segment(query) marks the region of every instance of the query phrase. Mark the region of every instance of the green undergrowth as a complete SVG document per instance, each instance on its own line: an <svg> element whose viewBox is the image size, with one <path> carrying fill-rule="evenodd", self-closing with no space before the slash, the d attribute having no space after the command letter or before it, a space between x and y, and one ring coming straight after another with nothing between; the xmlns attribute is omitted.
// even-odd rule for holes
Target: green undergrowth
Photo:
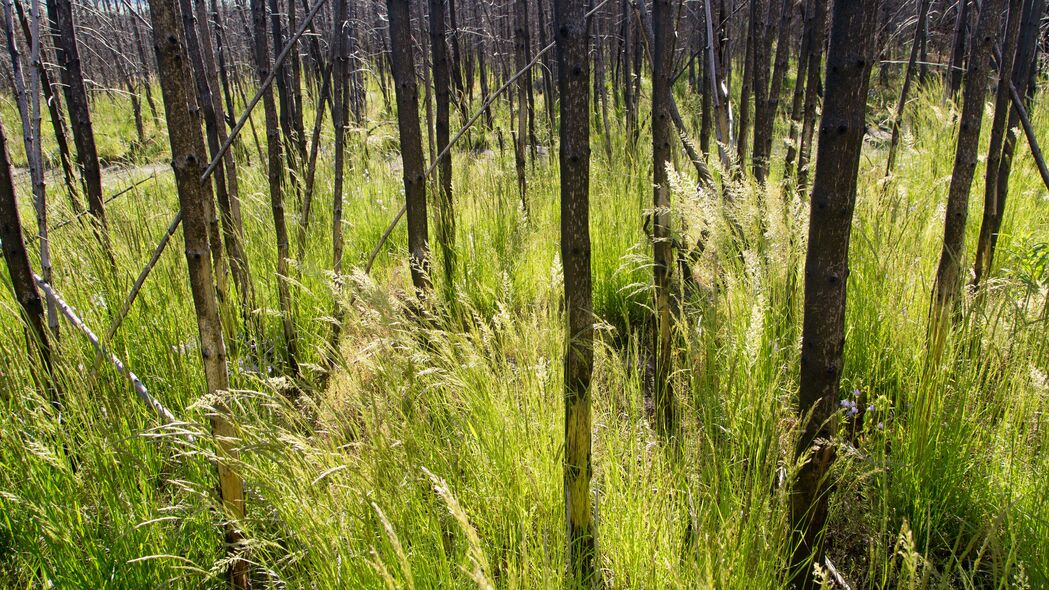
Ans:
<svg viewBox="0 0 1049 590"><path fill-rule="evenodd" d="M241 337L235 311L229 313L232 390L222 396L238 430L248 496L247 551L257 583L273 588L559 588L564 570L562 353L564 345L556 146L543 145L528 168L528 215L521 211L508 130L472 130L455 157L458 272L452 285L433 267L436 292L422 317L413 301L403 226L394 232L370 278L359 270L403 200L393 118L373 91L368 122L350 127L345 200L346 276L330 274L331 129L325 129L305 261L293 266L294 320L303 340L304 382L286 378L275 280L276 250L265 175L253 144L237 146L248 253L266 334L253 354ZM856 588L1037 588L1049 585L1049 439L1046 329L1047 197L1025 144L1018 152L995 271L983 300L969 297L941 367L926 367L925 327L930 286L942 239L943 206L954 155L953 116L935 85L914 98L895 176L884 180L884 146L871 139L865 149L852 239L843 396L859 408L853 417L843 411L827 539L832 564ZM591 180L594 308L598 323L593 390L593 486L600 573L606 588L774 588L786 585L788 488L792 473L807 205L778 188L783 147L777 140L771 189L763 196L751 185L734 188L730 207L718 195L696 190L687 160L679 160L674 178L675 223L681 239L705 242L685 298L679 302L673 382L680 422L676 444L663 444L648 425L646 385L651 248L642 221L652 199L646 135L632 156L615 126L611 162L595 136ZM3 273L0 401L0 584L7 587L222 588L225 565L207 419L215 400L206 398L181 239L177 233L113 344L113 350L182 422L163 427L145 410L125 381L64 323L57 352L57 380L67 402L60 421L33 383L18 311ZM74 223L53 232L54 285L95 331L101 334L177 209L173 177L162 171L109 205L108 214L119 271L114 277L87 227ZM120 149L134 131L127 103L96 99L100 151L137 163L162 162ZM347 308L336 370L320 389L319 368L336 298ZM982 165L973 188L968 243L972 252L982 207ZM51 219L69 219L69 204L51 183ZM298 197L291 186L287 196L293 246L298 226ZM1 111L10 139L19 119L6 100ZM678 98L689 119L699 100L686 92ZM35 228L25 179L23 224ZM1049 130L1044 101L1039 101L1034 126ZM147 112L148 128L162 146L165 131ZM140 177L132 170L114 180L114 188ZM879 125L886 113L872 110L868 123ZM495 121L508 120L501 104Z"/></svg>

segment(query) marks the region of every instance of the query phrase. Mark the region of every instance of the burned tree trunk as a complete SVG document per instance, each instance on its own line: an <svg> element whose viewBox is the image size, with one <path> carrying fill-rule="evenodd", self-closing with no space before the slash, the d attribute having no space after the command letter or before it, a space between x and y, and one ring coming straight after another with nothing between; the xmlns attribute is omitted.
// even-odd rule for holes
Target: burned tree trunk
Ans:
<svg viewBox="0 0 1049 590"><path fill-rule="evenodd" d="M290 249L284 207L283 171L285 166L277 111L271 87L263 93L263 103L266 130L268 161L268 179L272 214L274 219L277 250L277 266L278 296L286 347L286 356L292 375L298 375L297 344L297 332L293 321L290 287L289 263ZM251 0L254 30L254 53L258 83L262 83L269 74L271 66L266 28L266 8L263 0Z"/></svg>
<svg viewBox="0 0 1049 590"><path fill-rule="evenodd" d="M879 0L835 0L828 55L826 94L821 124L808 234L808 247L805 264L804 311L798 413L804 422L795 457L812 453L797 477L791 497L790 518L794 537L791 563L793 582L799 589L817 588L821 585L813 576L812 561L822 562L822 531L827 513L828 492L825 477L836 454L829 441L833 435L831 420L838 399L845 339L846 290L849 271L848 251L856 196L858 170L865 126L865 113Z"/></svg>
<svg viewBox="0 0 1049 590"><path fill-rule="evenodd" d="M38 352L43 372L33 376L42 388L49 390L52 404L56 410L61 410L61 400L51 382L51 350L49 338L45 325L43 304L35 283L32 270L25 246L6 137L2 124L0 124L0 242L9 271L13 291L27 325L26 338L30 359Z"/></svg>
<svg viewBox="0 0 1049 590"><path fill-rule="evenodd" d="M527 140L526 136L528 125L527 107L531 81L531 73L526 73L519 78L516 83L517 94L516 107L515 161L519 193L522 209L527 216L528 211L527 198L527 185L525 170ZM513 10L514 18L513 22L515 67L517 71L524 70L528 64L527 11L527 0L514 0Z"/></svg>
<svg viewBox="0 0 1049 590"><path fill-rule="evenodd" d="M1007 197L1010 173L1018 137L1019 109L1013 107L1009 112L1005 136L998 156L992 142L988 158L983 215L978 239L973 274L973 285L979 287L981 282L992 270L994 255ZM1027 0L1024 4L1019 36L1009 78L1005 77L1006 68L1002 67L1000 73L998 93L1005 91L1007 95L1013 86L1019 90L1029 105L1035 86L1035 67L1037 56L1040 18L1045 9L1045 0ZM996 105L994 125L998 124L999 106Z"/></svg>
<svg viewBox="0 0 1049 590"><path fill-rule="evenodd" d="M345 133L347 108L346 83L348 65L346 19L347 15L346 0L337 0L335 5L332 41L333 60L331 77L335 80L332 103L332 118L334 129L334 172L332 238L332 268L338 285L342 271L343 246L342 213L345 151ZM334 312L334 318L329 343L333 357L338 350L338 343L343 315L342 306L337 294Z"/></svg>
<svg viewBox="0 0 1049 590"><path fill-rule="evenodd" d="M886 176L890 175L894 168L897 149L900 137L902 118L913 79L914 72L922 37L924 33L930 5L930 0L922 0L918 9L918 19L916 25L915 33L896 111L891 125L892 133L887 157Z"/></svg>
<svg viewBox="0 0 1049 590"><path fill-rule="evenodd" d="M430 16L430 34L436 104L435 138L437 154L444 153L449 145L450 91L449 86L450 82L445 22L446 4L445 0L429 0ZM453 292L456 260L454 247L455 235L455 224L452 187L452 159L450 151L439 159L437 169L438 176L437 187L437 240L441 250L445 283L449 294Z"/></svg>
<svg viewBox="0 0 1049 590"><path fill-rule="evenodd" d="M963 66L968 38L968 32L969 10L972 0L957 0L958 10L956 18L953 41L947 72L947 90L950 98L956 97L961 86L963 71Z"/></svg>
<svg viewBox="0 0 1049 590"><path fill-rule="evenodd" d="M568 577L570 587L589 588L595 579L595 534L591 508L591 380L593 369L593 327L590 236L589 231L589 162L590 158L588 84L590 70L584 2L570 0L554 0L555 38L557 48L560 107L561 223L561 254L564 267L564 287L567 343L564 361L565 439L564 476Z"/></svg>
<svg viewBox="0 0 1049 590"><path fill-rule="evenodd" d="M101 183L101 175L88 101L81 64L74 25L71 0L52 0L47 3L55 48L77 153L77 161L85 187L89 210L95 221L97 235L114 271L116 265L108 235Z"/></svg>
<svg viewBox="0 0 1049 590"><path fill-rule="evenodd" d="M656 429L666 438L674 434L674 411L673 390L670 382L672 346L670 299L672 284L673 257L670 230L670 188L668 179L667 166L671 159L672 122L671 117L672 83L671 79L673 36L671 0L656 0L653 4L653 80L652 103L653 171L653 230L655 303L654 308L656 317L653 350L655 357L654 389L653 393Z"/></svg>
<svg viewBox="0 0 1049 590"><path fill-rule="evenodd" d="M822 70L822 59L826 35L827 4L829 0L814 0L814 12L809 49L804 110L798 154L797 175L797 186L800 191L805 191L808 183L809 169L809 162L814 131L816 123Z"/></svg>
<svg viewBox="0 0 1049 590"><path fill-rule="evenodd" d="M394 78L407 216L409 256L413 284L419 296L424 297L430 289L426 191L421 131L418 114L418 92L415 77L415 64L410 43L401 42L411 36L410 13L410 0L386 0L389 23L392 74Z"/></svg>
<svg viewBox="0 0 1049 590"><path fill-rule="evenodd" d="M987 87L986 76L990 67L992 51L998 31L1004 0L985 0L979 17L966 75L962 110L953 171L947 198L943 245L935 279L929 319L930 357L934 362L938 360L959 301L961 285L961 266L971 185L977 162L981 124Z"/></svg>
<svg viewBox="0 0 1049 590"><path fill-rule="evenodd" d="M780 16L776 46L776 51L771 79L766 98L762 123L755 127L755 133L753 163L753 170L755 178L762 184L766 181L769 170L769 161L784 78L788 63L789 32L790 32L793 9L793 0L783 0L780 10Z"/></svg>
<svg viewBox="0 0 1049 590"><path fill-rule="evenodd" d="M248 561L236 552L244 537L236 523L245 516L244 482L231 465L239 459L239 451L235 445L237 433L227 418L228 411L220 399L229 387L225 349L209 255L208 236L205 201L213 198L209 184L200 181L207 158L200 131L201 122L194 105L192 75L176 3L164 0L149 0L158 67L172 152L172 162L183 220L183 230L190 283L195 309L208 394L216 398L215 410L210 419L217 449L219 488L219 497L229 522L225 529L226 545L232 553L228 573L231 585L239 590L250 587Z"/></svg>

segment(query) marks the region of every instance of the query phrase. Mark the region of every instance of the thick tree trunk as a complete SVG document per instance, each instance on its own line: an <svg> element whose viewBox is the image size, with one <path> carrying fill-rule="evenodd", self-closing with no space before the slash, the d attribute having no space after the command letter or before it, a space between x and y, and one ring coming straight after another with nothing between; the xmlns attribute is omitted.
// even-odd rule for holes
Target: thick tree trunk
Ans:
<svg viewBox="0 0 1049 590"><path fill-rule="evenodd" d="M206 157L199 116L194 108L192 75L176 3L164 0L150 0L150 12L154 34L156 55L172 152L172 161L183 220L183 230L190 283L196 313L201 352L209 396L215 396L216 412L211 415L211 425L217 449L220 499L229 522L225 532L227 546L232 553L228 571L229 581L234 588L242 589L250 587L249 562L241 556L237 547L244 539L236 523L245 516L244 481L231 466L240 458L236 444L236 431L227 418L228 411L220 399L229 388L226 354L209 256L208 235L205 202L212 199L210 184L200 182Z"/></svg>
<svg viewBox="0 0 1049 590"><path fill-rule="evenodd" d="M1019 109L1011 108L1009 114L1005 134L999 157L995 158L995 150L992 144L988 158L983 215L978 239L974 268L973 285L979 287L982 280L992 272L994 254L1004 212L1013 157L1018 138ZM1007 94L1011 85L1024 92L1024 96L1029 105L1035 86L1035 70L1033 66L1037 61L1040 18L1045 9L1045 0L1028 0L1024 3L1022 21L1011 73L1008 80L1004 79L1005 68L1001 68L998 88L999 98L1003 88ZM998 125L998 108L996 104L995 125ZM991 174L992 165L998 168Z"/></svg>
<svg viewBox="0 0 1049 590"><path fill-rule="evenodd" d="M979 16L965 80L964 96L953 171L947 198L943 245L934 284L930 313L929 338L930 359L934 362L939 360L943 345L959 303L961 284L961 267L971 185L977 163L980 132L987 88L986 77L990 68L992 51L998 31L1004 0L985 0Z"/></svg>
<svg viewBox="0 0 1049 590"><path fill-rule="evenodd" d="M834 433L831 423L839 392L845 336L846 289L849 271L848 253L860 157L865 129L865 115L879 0L835 0L828 58L825 104L822 116L808 234L808 247L805 265L804 309L798 413L804 422L796 453L797 458L811 452L811 456L802 467L791 496L791 525L795 538L791 565L794 584L801 589L817 588L821 585L813 576L812 560L822 564L822 531L827 513L828 489L824 480L836 453L829 442Z"/></svg>
<svg viewBox="0 0 1049 590"><path fill-rule="evenodd" d="M771 135L768 100L770 68L769 59L769 37L768 22L771 9L771 0L752 0L752 5L755 12L755 22L752 83L754 102L754 137L752 149L752 171L759 184L764 184L767 173L767 156L763 153L766 135Z"/></svg>
<svg viewBox="0 0 1049 590"><path fill-rule="evenodd" d="M564 268L564 287L567 343L564 360L565 437L564 478L568 573L568 586L589 589L595 580L595 534L591 508L591 380L593 369L593 327L590 236L589 229L589 164L590 160L588 86L590 68L584 3L570 0L554 0L554 25L558 62L558 84L560 100L561 255Z"/></svg>
<svg viewBox="0 0 1049 590"><path fill-rule="evenodd" d="M448 148L450 137L449 121L450 115L450 82L445 22L446 4L445 0L429 0L430 14L430 35L433 65L433 74L436 102L436 151L439 155ZM442 255L444 278L449 296L454 292L454 279L456 262L454 245L455 241L455 221L453 205L452 180L452 157L450 151L438 161L437 171L438 175L437 188L437 239Z"/></svg>
<svg viewBox="0 0 1049 590"><path fill-rule="evenodd" d="M284 205L283 171L285 166L277 111L272 89L267 89L263 94L263 103L265 118L268 159L268 179L272 214L274 219L277 250L277 266L278 296L286 347L286 358L292 374L298 375L297 342L297 333L294 322L290 289L290 274L289 262L290 252ZM269 74L271 66L266 27L266 8L263 0L251 0L254 28L254 52L257 80L261 84Z"/></svg>
<svg viewBox="0 0 1049 590"><path fill-rule="evenodd" d="M418 93L415 77L416 69L410 43L398 42L408 38L411 33L410 14L410 0L386 0L389 23L391 54L391 64L393 72L402 160L403 179L405 191L408 235L409 259L413 284L419 297L424 298L430 289L426 191L422 144L418 113Z"/></svg>
<svg viewBox="0 0 1049 590"><path fill-rule="evenodd" d="M653 171L653 224L655 320L653 351L655 358L654 393L655 428L663 436L669 438L675 434L673 389L670 381L672 346L670 295L672 280L673 258L670 231L670 189L666 167L671 160L671 145L672 123L671 116L672 84L671 79L673 36L672 9L671 0L655 0L653 4L653 80L652 103Z"/></svg>

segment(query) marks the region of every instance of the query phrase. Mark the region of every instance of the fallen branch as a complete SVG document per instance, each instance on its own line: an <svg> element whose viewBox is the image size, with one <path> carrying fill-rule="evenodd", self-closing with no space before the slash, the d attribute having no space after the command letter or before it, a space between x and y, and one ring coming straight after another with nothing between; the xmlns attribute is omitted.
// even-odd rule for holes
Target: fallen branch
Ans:
<svg viewBox="0 0 1049 590"><path fill-rule="evenodd" d="M121 375L131 383L140 399L159 417L167 424L178 422L173 414L151 395L138 377L126 367L122 361L109 351L105 347L74 311L58 294L51 285L34 273L34 279L38 287L50 298L56 302L60 310L67 320L88 339L99 353L107 357Z"/></svg>

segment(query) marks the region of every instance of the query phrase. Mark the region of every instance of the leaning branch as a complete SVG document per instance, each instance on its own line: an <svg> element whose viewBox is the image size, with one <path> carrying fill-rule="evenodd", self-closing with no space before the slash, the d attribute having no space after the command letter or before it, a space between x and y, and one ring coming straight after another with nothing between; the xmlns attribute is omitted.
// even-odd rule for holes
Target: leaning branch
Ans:
<svg viewBox="0 0 1049 590"><path fill-rule="evenodd" d="M34 279L39 288L50 298L57 303L58 307L67 320L88 339L99 353L105 355L123 377L131 383L140 399L159 417L167 424L178 422L173 414L149 393L147 389L137 376L126 367L123 362L106 348L75 312L58 294L53 287L34 273Z"/></svg>

